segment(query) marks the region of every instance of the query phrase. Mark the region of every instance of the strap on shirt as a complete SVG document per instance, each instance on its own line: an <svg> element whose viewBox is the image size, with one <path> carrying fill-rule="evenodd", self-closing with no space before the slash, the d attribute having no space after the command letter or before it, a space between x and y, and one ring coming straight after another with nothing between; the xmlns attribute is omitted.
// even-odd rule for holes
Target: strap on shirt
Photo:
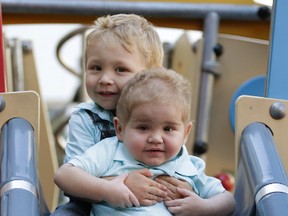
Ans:
<svg viewBox="0 0 288 216"><path fill-rule="evenodd" d="M95 113L90 110L84 110L87 112L91 119L95 127L99 127L97 128L101 131L101 135L100 140L104 139L105 138L115 136L115 130L111 130L109 124L111 123L107 120L101 119L98 114Z"/></svg>

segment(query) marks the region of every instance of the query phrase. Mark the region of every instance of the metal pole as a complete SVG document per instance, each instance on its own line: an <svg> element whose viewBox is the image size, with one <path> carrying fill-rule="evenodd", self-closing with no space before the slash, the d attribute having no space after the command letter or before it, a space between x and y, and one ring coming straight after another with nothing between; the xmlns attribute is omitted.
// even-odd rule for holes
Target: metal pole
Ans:
<svg viewBox="0 0 288 216"><path fill-rule="evenodd" d="M63 15L67 14L80 15L91 15L98 16L107 14L124 13L134 13L145 16L154 17L198 19L204 19L208 13L214 12L218 14L222 20L228 19L229 20L268 20L270 17L270 9L266 7L254 5L220 4L182 3L160 2L130 2L90 1L73 1L45 0L40 1L32 0L2 0L2 10L3 14L13 14L17 13L21 14L59 14Z"/></svg>
<svg viewBox="0 0 288 216"><path fill-rule="evenodd" d="M13 80L13 90L16 91L23 91L25 90L24 75L23 55L22 48L22 41L19 39L16 38L11 41L12 51L12 62Z"/></svg>
<svg viewBox="0 0 288 216"><path fill-rule="evenodd" d="M38 181L37 179L35 142L34 131L29 122L21 118L12 118L1 129L0 137L1 147L1 176L0 211L2 216L13 216L19 215L28 216L39 215L39 204Z"/></svg>
<svg viewBox="0 0 288 216"><path fill-rule="evenodd" d="M0 41L1 39L0 44L0 92L6 92L6 77L5 68L4 51L3 39L2 26L2 16L1 1L0 4Z"/></svg>
<svg viewBox="0 0 288 216"><path fill-rule="evenodd" d="M237 204L233 215L280 215L287 215L288 195L288 182L285 170L276 148L271 131L263 123L254 122L247 126L243 131L241 139L241 158L239 161L236 187L234 193L235 200Z"/></svg>
<svg viewBox="0 0 288 216"><path fill-rule="evenodd" d="M214 81L215 76L218 74L218 63L216 60L216 55L214 49L217 44L218 33L219 23L219 16L216 12L212 12L207 15L205 20L204 29L204 47L203 51L202 72L201 77L200 90L198 110L196 131L195 142L193 152L196 155L200 155L206 152L208 147L208 140L212 100Z"/></svg>

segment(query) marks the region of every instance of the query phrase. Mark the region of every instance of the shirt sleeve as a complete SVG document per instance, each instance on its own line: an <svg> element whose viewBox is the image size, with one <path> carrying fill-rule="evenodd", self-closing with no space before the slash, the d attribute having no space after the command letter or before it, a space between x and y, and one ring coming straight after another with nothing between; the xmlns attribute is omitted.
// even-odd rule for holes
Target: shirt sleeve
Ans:
<svg viewBox="0 0 288 216"><path fill-rule="evenodd" d="M220 180L216 178L211 176L207 176L205 173L205 162L200 158L194 156L190 156L190 158L192 162L195 166L197 170L197 175L192 177L194 179L192 179L196 187L196 191L200 197L205 198L209 198L217 194L221 193L225 191L225 189L222 185L221 181Z"/></svg>
<svg viewBox="0 0 288 216"><path fill-rule="evenodd" d="M91 119L89 117L85 110L80 109L72 113L68 126L68 132L67 143L65 149L66 157L65 155L64 163L68 162L74 156L83 154L85 151L96 143L99 142L100 132L96 130Z"/></svg>
<svg viewBox="0 0 288 216"><path fill-rule="evenodd" d="M75 156L69 161L67 162L74 166L82 169L93 176L100 177L104 176L105 174L108 170L113 162L113 158L114 158L118 143L116 137L111 137L113 138L107 138L102 140L96 145L94 145L87 150L86 150L84 154Z"/></svg>

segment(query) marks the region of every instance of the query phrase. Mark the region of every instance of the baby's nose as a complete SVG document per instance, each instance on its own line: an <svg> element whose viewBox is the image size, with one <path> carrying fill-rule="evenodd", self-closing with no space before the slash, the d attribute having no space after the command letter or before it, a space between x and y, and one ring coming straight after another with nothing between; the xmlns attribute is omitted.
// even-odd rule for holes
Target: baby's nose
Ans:
<svg viewBox="0 0 288 216"><path fill-rule="evenodd" d="M160 133L154 133L150 135L148 139L148 143L162 143L163 141L162 137Z"/></svg>

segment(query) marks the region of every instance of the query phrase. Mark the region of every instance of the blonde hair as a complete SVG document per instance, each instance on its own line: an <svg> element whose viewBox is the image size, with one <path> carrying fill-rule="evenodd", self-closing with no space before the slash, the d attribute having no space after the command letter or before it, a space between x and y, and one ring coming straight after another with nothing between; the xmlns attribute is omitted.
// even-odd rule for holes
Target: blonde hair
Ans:
<svg viewBox="0 0 288 216"><path fill-rule="evenodd" d="M162 44L160 38L153 25L144 18L140 16L133 14L117 14L110 16L110 15L98 18L90 28L92 31L88 35L86 41L86 48L93 44L97 40L101 40L101 42L107 44L111 45L120 43L126 50L132 53L135 46L143 56L146 61L147 68L157 67L162 66L163 59L164 53ZM86 63L87 56L85 55L84 63Z"/></svg>
<svg viewBox="0 0 288 216"><path fill-rule="evenodd" d="M190 113L192 92L191 86L189 81L181 75L172 70L163 68L164 67L157 67L159 68L147 69L142 71L138 73L130 80L126 83L122 91L117 104L116 113L117 116L124 124L128 122L132 111L136 106L140 106L141 104L157 102L166 103L172 104L176 106L178 110L182 113L182 119L184 123L190 120Z"/></svg>

